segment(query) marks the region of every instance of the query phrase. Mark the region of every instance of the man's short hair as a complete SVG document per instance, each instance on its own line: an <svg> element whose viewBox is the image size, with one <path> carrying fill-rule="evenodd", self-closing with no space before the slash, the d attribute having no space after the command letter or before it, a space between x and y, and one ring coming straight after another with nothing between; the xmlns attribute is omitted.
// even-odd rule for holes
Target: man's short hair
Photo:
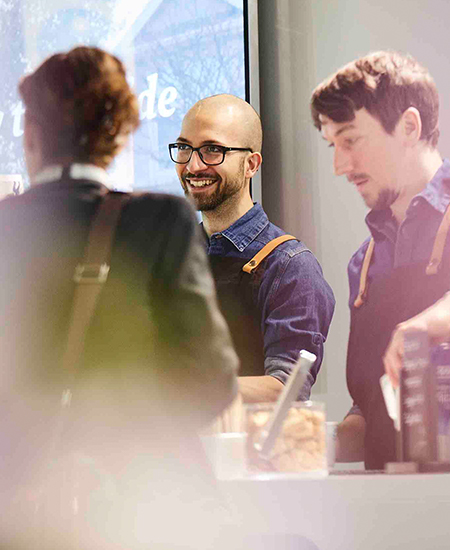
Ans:
<svg viewBox="0 0 450 550"><path fill-rule="evenodd" d="M123 144L125 136L136 129L139 124L139 109L138 102L127 81L124 66L118 58L98 48L81 46L73 49L66 53L58 53L48 58L32 73L24 77L19 84L19 91L26 108L25 116L40 126L43 132L43 154L47 160L69 156L83 162L91 162L103 167L108 166Z"/></svg>
<svg viewBox="0 0 450 550"><path fill-rule="evenodd" d="M237 96L226 93L221 93L206 97L200 100L192 106L188 113L195 112L205 107L216 109L233 105L239 106L240 110L241 121L239 125L241 141L240 146L251 148L253 152L261 152L262 147L263 135L262 124L260 116L254 107L247 101ZM218 110L217 117L221 116Z"/></svg>
<svg viewBox="0 0 450 550"><path fill-rule="evenodd" d="M387 133L392 134L403 112L413 106L419 111L422 122L421 138L434 148L437 144L439 136L438 120L439 110L439 98L435 83L427 69L419 64L412 56L396 52L380 51L355 60L346 65L319 85L313 92L311 100L311 111L314 124L320 131L321 123L319 116L323 115L338 123L350 121L355 118L355 111L364 108L381 123Z"/></svg>

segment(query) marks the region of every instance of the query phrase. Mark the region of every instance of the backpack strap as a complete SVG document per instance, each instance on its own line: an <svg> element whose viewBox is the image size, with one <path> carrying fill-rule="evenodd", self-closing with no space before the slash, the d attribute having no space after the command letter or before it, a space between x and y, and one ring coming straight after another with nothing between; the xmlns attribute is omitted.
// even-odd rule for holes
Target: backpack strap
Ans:
<svg viewBox="0 0 450 550"><path fill-rule="evenodd" d="M65 455L64 435L69 422L73 387L79 367L84 348L87 333L93 317L98 299L108 276L110 257L116 229L123 205L132 197L128 194L113 192L108 192L99 199L100 203L92 221L82 263L76 266L73 278L75 285L66 343L62 355L60 366L64 373L65 381L54 423L50 428L52 432L49 443L47 465L49 471L43 473L44 489L40 497L40 506L44 513L44 523L51 520L45 517L47 504L56 498L62 511L57 521L67 522L65 528L69 538L78 536L78 528L73 518L78 479L76 471L75 459L72 454ZM43 532L39 527L39 533L46 541L45 527Z"/></svg>
<svg viewBox="0 0 450 550"><path fill-rule="evenodd" d="M76 266L73 279L76 284L73 299L66 344L62 355L61 368L65 373L66 383L60 399L60 412L54 430L52 449L53 454L60 444L72 396L72 389L83 351L86 337L102 288L108 277L110 257L115 232L123 206L130 198L130 194L109 192L100 198L100 204L91 225L85 250L83 261Z"/></svg>
<svg viewBox="0 0 450 550"><path fill-rule="evenodd" d="M111 251L116 228L124 203L130 199L130 194L110 192L101 198L98 210L92 222L84 255L83 261L76 266L73 279L76 284L73 302L67 342L62 362L62 368L67 374L68 380L73 380L83 350L85 338L91 320L101 291L108 276Z"/></svg>

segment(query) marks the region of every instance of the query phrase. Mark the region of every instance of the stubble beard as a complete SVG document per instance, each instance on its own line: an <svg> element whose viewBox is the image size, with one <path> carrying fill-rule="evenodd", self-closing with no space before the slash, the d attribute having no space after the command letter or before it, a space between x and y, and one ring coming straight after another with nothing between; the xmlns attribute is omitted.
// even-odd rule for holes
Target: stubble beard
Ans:
<svg viewBox="0 0 450 550"><path fill-rule="evenodd" d="M399 195L399 193L389 189L383 189L378 195L374 201L369 201L365 200L366 205L373 210L383 210L388 208L395 202Z"/></svg>
<svg viewBox="0 0 450 550"><path fill-rule="evenodd" d="M223 178L219 178L216 184L216 188L213 193L206 193L203 195L199 194L194 197L189 191L189 184L185 181L185 177L183 177L183 187L186 195L193 203L196 209L201 212L210 212L219 208L232 197L241 191L245 184L244 169L244 158L239 167L239 172L224 182Z"/></svg>

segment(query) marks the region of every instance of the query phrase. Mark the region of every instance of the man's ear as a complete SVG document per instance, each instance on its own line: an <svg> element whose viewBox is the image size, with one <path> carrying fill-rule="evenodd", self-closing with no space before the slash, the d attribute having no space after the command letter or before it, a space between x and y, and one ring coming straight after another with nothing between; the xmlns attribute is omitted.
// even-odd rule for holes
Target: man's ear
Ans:
<svg viewBox="0 0 450 550"><path fill-rule="evenodd" d="M30 150L34 149L33 148L34 139L32 135L34 131L32 128L32 125L26 116L24 119L24 125L23 144L26 149Z"/></svg>
<svg viewBox="0 0 450 550"><path fill-rule="evenodd" d="M262 162L262 155L258 152L257 152L250 154L247 160L247 167L246 172L245 174L246 178L251 178L256 174L260 167Z"/></svg>
<svg viewBox="0 0 450 550"><path fill-rule="evenodd" d="M23 142L27 170L31 180L42 167L43 162L42 153L42 141L43 137L41 129L39 125L25 117L24 127Z"/></svg>
<svg viewBox="0 0 450 550"><path fill-rule="evenodd" d="M40 145L42 137L42 133L40 128L37 123L30 119L25 116L24 121L24 134L23 141L24 145L30 152L34 153L39 148L40 150Z"/></svg>
<svg viewBox="0 0 450 550"><path fill-rule="evenodd" d="M401 128L402 133L405 139L405 144L411 146L415 145L420 139L422 131L422 124L421 117L420 113L416 107L410 107L404 111L402 115L400 120Z"/></svg>

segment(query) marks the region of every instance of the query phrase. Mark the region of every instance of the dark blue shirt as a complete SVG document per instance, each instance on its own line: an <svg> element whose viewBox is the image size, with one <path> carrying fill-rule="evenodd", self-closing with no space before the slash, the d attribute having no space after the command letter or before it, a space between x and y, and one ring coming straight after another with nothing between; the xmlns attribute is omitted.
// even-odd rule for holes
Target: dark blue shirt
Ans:
<svg viewBox="0 0 450 550"><path fill-rule="evenodd" d="M264 372L285 383L299 356L299 352L303 349L315 354L317 358L301 394L301 399L308 399L323 358L323 346L333 314L335 302L332 290L324 278L320 265L310 250L301 241L291 240L279 246L267 257L265 270L258 293L257 306L261 314L261 330L264 340ZM211 235L208 246L208 254L226 257L235 257L249 260L271 240L286 233L281 229L270 222L260 204L255 204L248 212L224 231Z"/></svg>
<svg viewBox="0 0 450 550"><path fill-rule="evenodd" d="M405 219L398 225L389 208L378 211L370 211L366 218L366 222L375 242L375 246L368 273L368 284L376 275L387 274L396 268L416 263L429 261L436 234L450 200L450 164L449 160L444 160L440 168L424 190L413 198L407 210ZM358 293L361 269L364 258L370 239L368 237L351 259L348 266L349 285L350 289L349 304L351 308ZM447 241L447 250L449 249L449 241Z"/></svg>
<svg viewBox="0 0 450 550"><path fill-rule="evenodd" d="M388 274L396 268L422 262L427 262L430 258L437 231L450 201L450 163L446 158L432 179L421 193L417 194L411 201L407 210L405 218L399 226L393 215L390 208L377 211L373 210L366 216L366 222L375 242L374 250L368 272L368 286L376 275ZM348 266L349 289L350 287L349 305L351 309L358 293L362 263L371 238L367 238L351 259ZM355 404L347 414L362 414ZM450 242L448 238L444 254L450 254Z"/></svg>

